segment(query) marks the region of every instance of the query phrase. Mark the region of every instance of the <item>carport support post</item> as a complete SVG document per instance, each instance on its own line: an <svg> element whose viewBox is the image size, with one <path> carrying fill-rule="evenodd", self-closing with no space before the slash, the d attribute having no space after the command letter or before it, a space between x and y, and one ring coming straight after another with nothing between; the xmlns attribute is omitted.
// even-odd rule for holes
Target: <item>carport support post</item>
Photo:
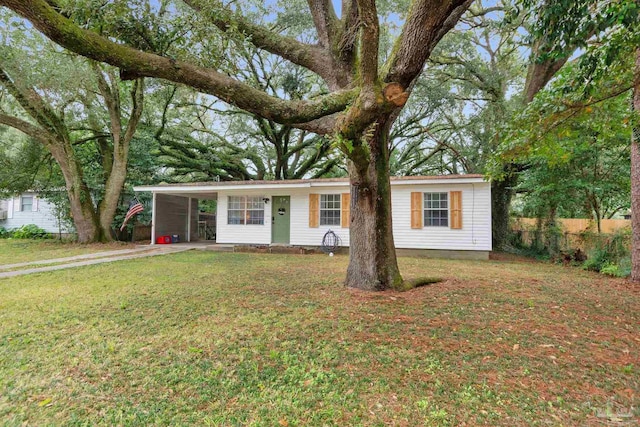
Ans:
<svg viewBox="0 0 640 427"><path fill-rule="evenodd" d="M192 207L191 206L192 199L190 196L188 199L188 207L187 224L186 241L188 242L192 241L190 240L191 220L191 211Z"/></svg>
<svg viewBox="0 0 640 427"><path fill-rule="evenodd" d="M156 192L152 192L152 216L151 237L151 245L155 245L156 243L156 211Z"/></svg>

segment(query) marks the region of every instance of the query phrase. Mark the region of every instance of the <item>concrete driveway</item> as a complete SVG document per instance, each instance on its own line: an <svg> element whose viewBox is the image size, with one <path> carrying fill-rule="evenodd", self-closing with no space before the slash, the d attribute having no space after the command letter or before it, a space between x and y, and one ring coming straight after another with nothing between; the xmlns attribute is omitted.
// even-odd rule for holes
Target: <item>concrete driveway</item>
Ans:
<svg viewBox="0 0 640 427"><path fill-rule="evenodd" d="M0 265L0 278L14 277L29 274L72 268L90 265L133 259L184 252L195 248L189 245L154 245L152 246L145 246L133 249L127 249L101 252L64 258L51 259L12 264Z"/></svg>

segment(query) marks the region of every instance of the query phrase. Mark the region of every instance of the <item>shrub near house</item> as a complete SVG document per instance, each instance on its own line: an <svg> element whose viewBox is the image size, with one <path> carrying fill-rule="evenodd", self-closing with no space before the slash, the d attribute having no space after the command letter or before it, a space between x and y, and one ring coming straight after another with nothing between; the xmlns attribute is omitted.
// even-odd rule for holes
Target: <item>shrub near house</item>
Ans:
<svg viewBox="0 0 640 427"><path fill-rule="evenodd" d="M11 237L18 239L44 239L49 237L51 234L34 224L28 224L21 227L17 229L11 231Z"/></svg>

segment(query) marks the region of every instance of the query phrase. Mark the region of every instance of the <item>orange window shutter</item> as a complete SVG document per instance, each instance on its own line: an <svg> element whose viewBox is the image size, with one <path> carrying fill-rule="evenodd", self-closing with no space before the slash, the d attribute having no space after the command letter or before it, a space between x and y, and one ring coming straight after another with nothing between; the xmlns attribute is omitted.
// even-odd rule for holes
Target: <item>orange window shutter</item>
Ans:
<svg viewBox="0 0 640 427"><path fill-rule="evenodd" d="M462 191L450 191L451 216L451 229L462 229Z"/></svg>
<svg viewBox="0 0 640 427"><path fill-rule="evenodd" d="M423 202L423 192L411 192L411 229L418 229L423 227L423 210L422 206Z"/></svg>
<svg viewBox="0 0 640 427"><path fill-rule="evenodd" d="M341 198L341 228L349 228L350 222L350 193L342 193Z"/></svg>
<svg viewBox="0 0 640 427"><path fill-rule="evenodd" d="M309 194L309 228L319 228L319 194Z"/></svg>

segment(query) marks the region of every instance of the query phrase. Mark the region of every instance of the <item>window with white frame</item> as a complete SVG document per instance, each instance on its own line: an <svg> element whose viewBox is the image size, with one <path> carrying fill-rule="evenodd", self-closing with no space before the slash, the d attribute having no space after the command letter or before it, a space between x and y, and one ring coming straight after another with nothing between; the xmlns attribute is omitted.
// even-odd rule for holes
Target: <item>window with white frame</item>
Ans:
<svg viewBox="0 0 640 427"><path fill-rule="evenodd" d="M320 225L328 225L339 226L341 223L341 194L322 194L320 197Z"/></svg>
<svg viewBox="0 0 640 427"><path fill-rule="evenodd" d="M245 225L264 225L264 204L263 197L259 196L228 196L228 224Z"/></svg>
<svg viewBox="0 0 640 427"><path fill-rule="evenodd" d="M437 226L448 227L449 223L449 213L448 192L433 192L429 193L424 193L424 226Z"/></svg>
<svg viewBox="0 0 640 427"><path fill-rule="evenodd" d="M32 211L33 207L33 196L21 196L21 201L20 205L21 207L21 211Z"/></svg>

